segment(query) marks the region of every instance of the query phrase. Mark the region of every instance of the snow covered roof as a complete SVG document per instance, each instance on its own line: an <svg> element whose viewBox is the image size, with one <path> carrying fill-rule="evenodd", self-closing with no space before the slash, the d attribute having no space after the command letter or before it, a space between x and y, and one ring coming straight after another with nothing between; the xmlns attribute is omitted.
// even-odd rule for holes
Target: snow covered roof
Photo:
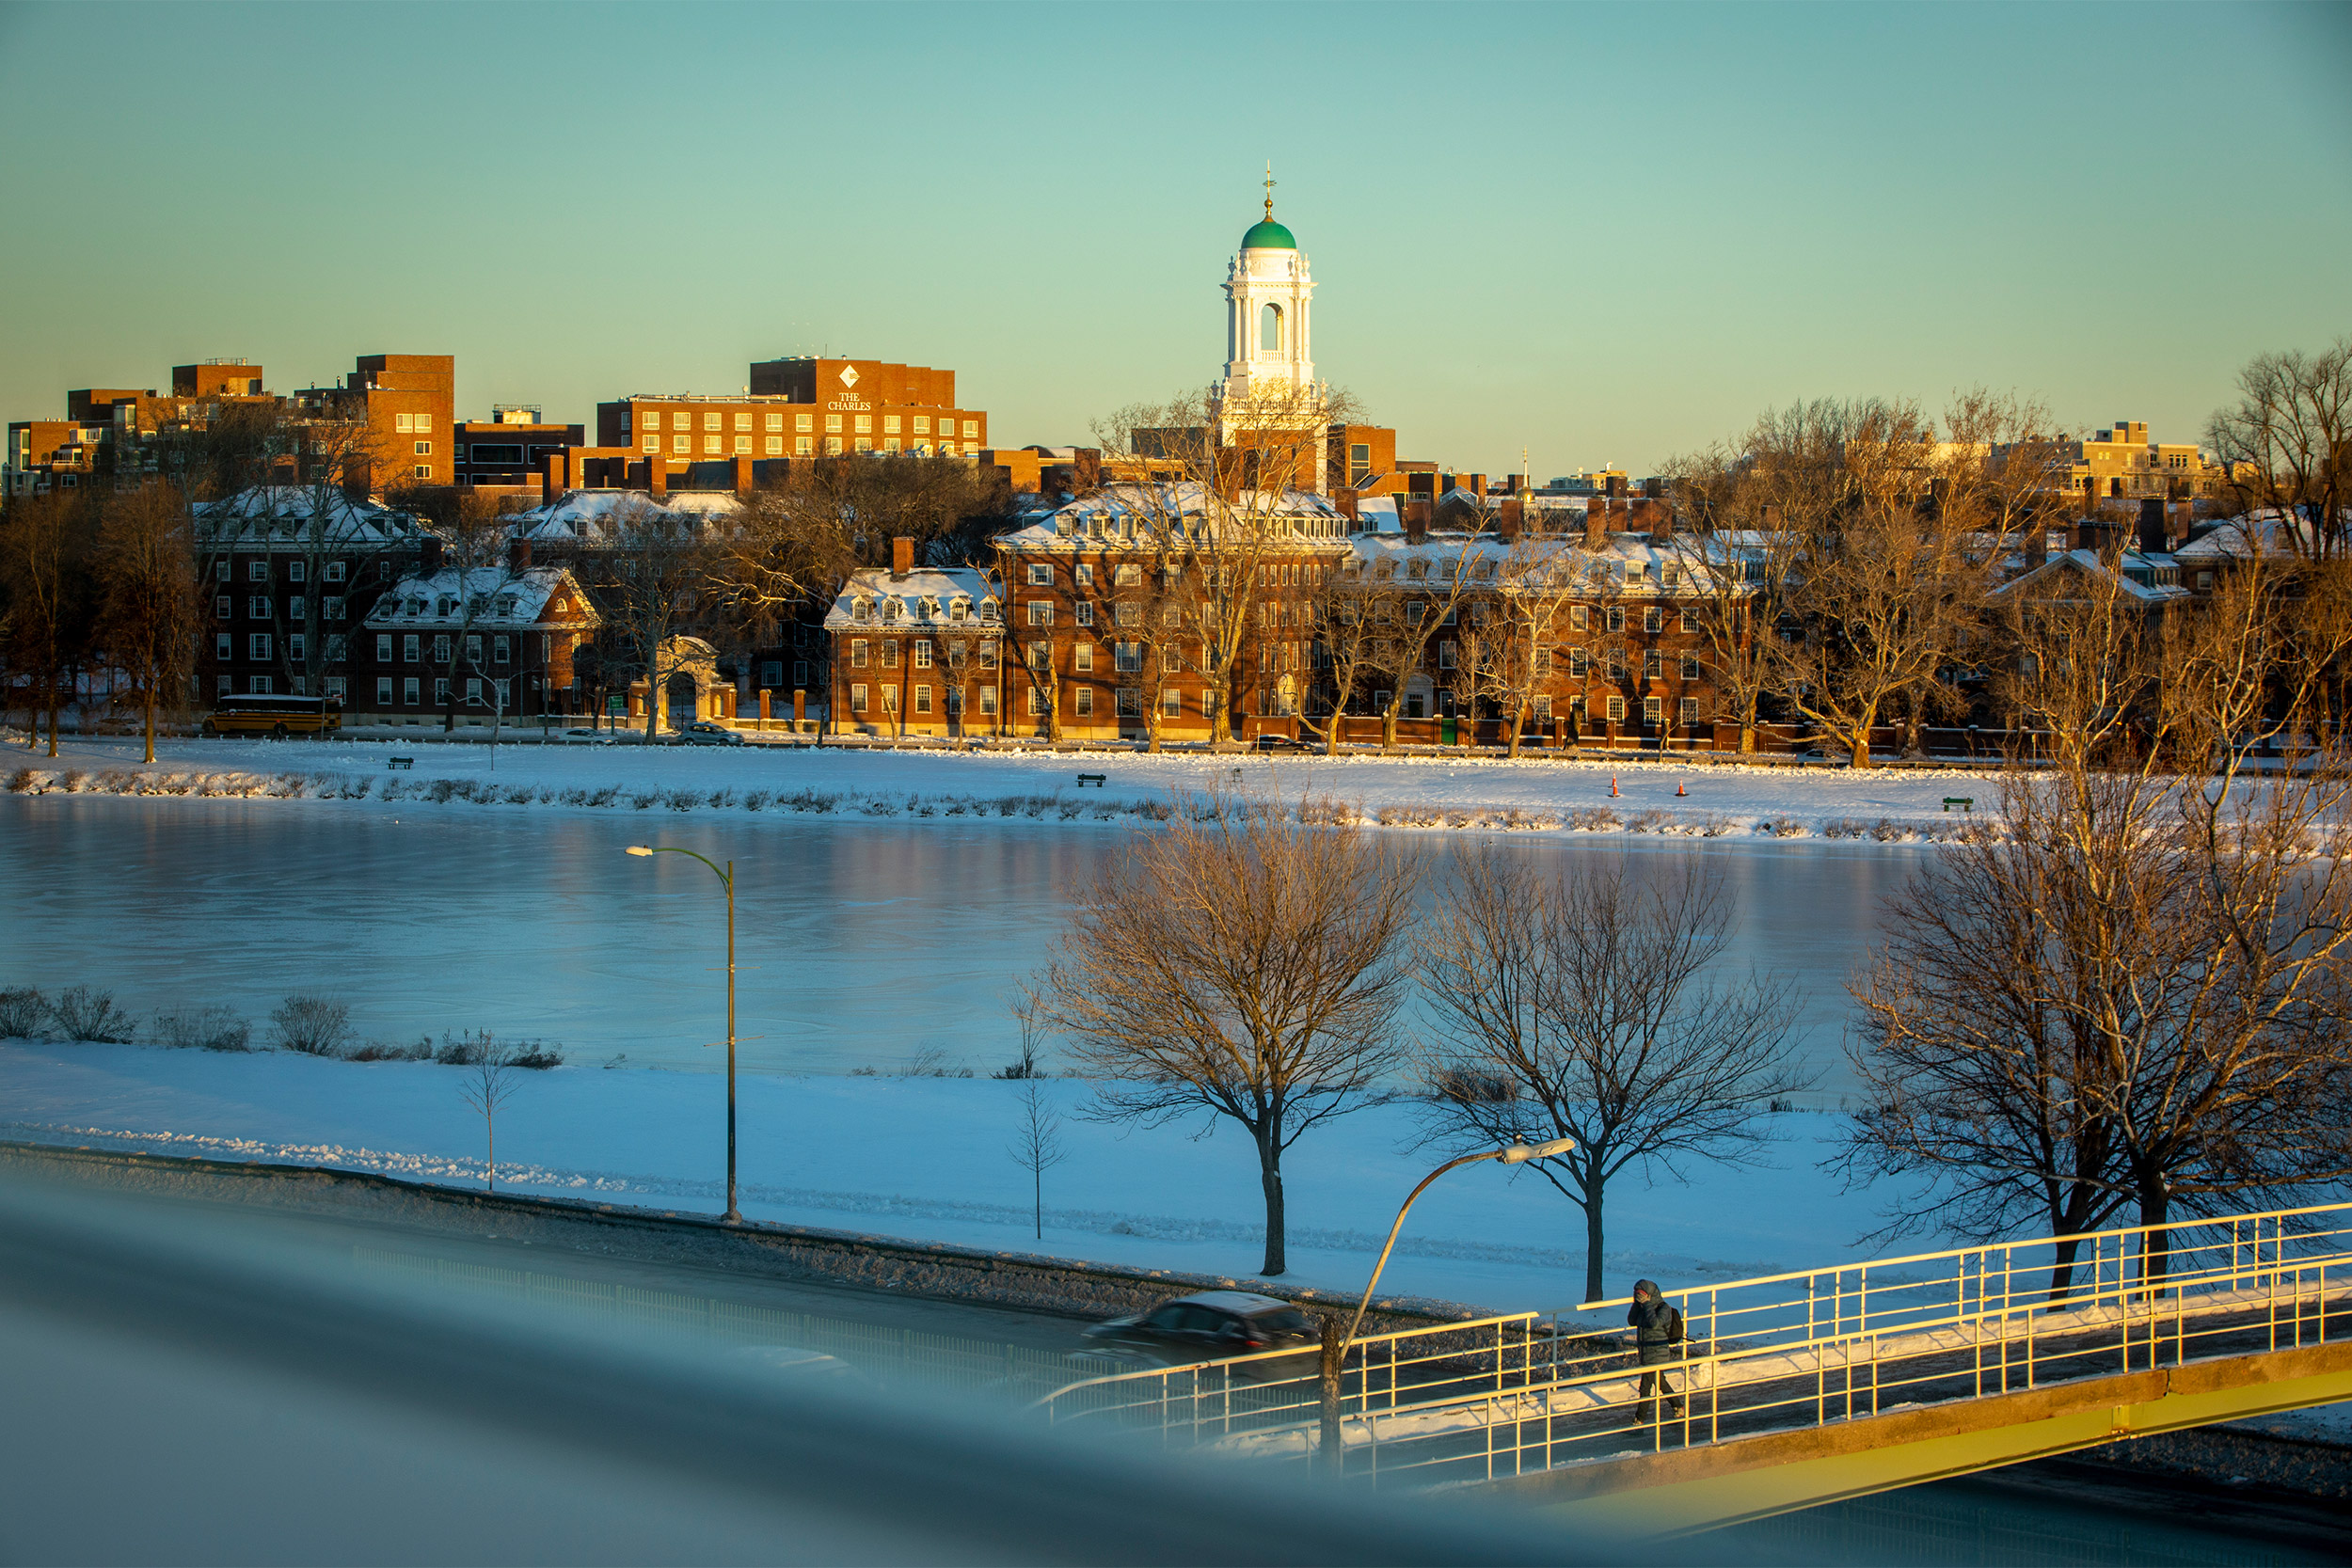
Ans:
<svg viewBox="0 0 2352 1568"><path fill-rule="evenodd" d="M2258 554L2276 558L2296 555L2309 546L2310 528L2305 518L2275 509L2265 509L2217 523L2207 531L2179 546L2173 553L2180 562L2205 564L2223 560L2248 560Z"/></svg>
<svg viewBox="0 0 2352 1568"><path fill-rule="evenodd" d="M732 493L713 491L672 491L658 502L645 491L616 489L571 490L555 502L514 515L506 521L515 537L555 543L612 543L631 529L647 526L684 528L699 533L708 527L710 519L732 516L741 511L741 503Z"/></svg>
<svg viewBox="0 0 2352 1568"><path fill-rule="evenodd" d="M413 515L367 501L354 501L336 487L287 486L254 486L196 508L199 526L207 541L290 539L308 531L316 512L323 512L326 533L330 540L358 546L382 546L416 537L422 531Z"/></svg>
<svg viewBox="0 0 2352 1568"><path fill-rule="evenodd" d="M2150 607L2190 596L2188 591L2178 583L2178 568L2172 556L2128 549L2122 551L2115 566L2108 565L2091 549L2074 549L2055 554L2040 565L2009 579L1992 591L1993 598L2011 596L2037 583L2050 587L2058 577L2082 574L2114 579L2123 594Z"/></svg>
<svg viewBox="0 0 2352 1568"><path fill-rule="evenodd" d="M1243 490L1228 502L1199 483L1188 481L1149 485L1130 484L1112 485L1045 513L1025 515L1022 526L997 538L998 545L1019 552L1076 548L1084 542L1128 537L1136 531L1173 521L1188 531L1214 529L1226 518L1287 520L1300 536L1336 541L1346 531L1344 515L1324 496L1305 491L1263 492Z"/></svg>
<svg viewBox="0 0 2352 1568"><path fill-rule="evenodd" d="M1700 591L1699 576L1708 568L1699 550L1677 541L1656 543L1639 534L1610 534L1598 549L1587 547L1581 535L1559 536L1520 535L1516 543L1506 543L1491 532L1466 533L1432 530L1418 543L1400 533L1360 533L1349 540L1353 569L1381 580L1412 580L1415 567L1433 584L1450 580L1460 559L1471 557L1470 576L1478 579L1518 578L1525 585L1570 589L1579 586L1687 595Z"/></svg>
<svg viewBox="0 0 2352 1568"><path fill-rule="evenodd" d="M595 625L601 619L570 573L562 567L538 566L517 572L499 564L463 571L453 566L433 574L407 576L380 597L364 624L371 629L389 630L401 627L492 629L534 627L546 625Z"/></svg>
<svg viewBox="0 0 2352 1568"><path fill-rule="evenodd" d="M997 586L991 575L977 567L919 568L896 578L885 568L863 568L851 574L823 623L828 630L860 627L881 629L943 626L975 624L993 630L1002 624Z"/></svg>

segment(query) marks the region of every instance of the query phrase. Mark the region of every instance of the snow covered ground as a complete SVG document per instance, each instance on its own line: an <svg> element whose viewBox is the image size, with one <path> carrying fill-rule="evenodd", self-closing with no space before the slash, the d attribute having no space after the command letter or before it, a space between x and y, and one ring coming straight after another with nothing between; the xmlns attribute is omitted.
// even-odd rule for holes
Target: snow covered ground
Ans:
<svg viewBox="0 0 2352 1568"><path fill-rule="evenodd" d="M1032 1234L1029 1176L1009 1155L1021 1084L986 1079L745 1076L739 1082L742 1210L754 1218L1243 1278L1261 1263L1263 1206L1252 1150L1229 1124L1204 1138L1196 1125L1149 1130L1079 1120L1088 1085L1067 1079L1041 1084L1062 1114L1067 1162L1044 1173L1045 1237ZM460 1069L425 1063L349 1063L279 1053L220 1054L132 1045L0 1043L0 1137L227 1159L315 1164L463 1184L483 1180L483 1122L459 1098ZM724 1080L714 1074L568 1067L527 1075L498 1124L500 1184L516 1190L714 1212L723 1208ZM1692 1186L1626 1176L1612 1191L1608 1259L1610 1284L1734 1278L1854 1258L1854 1239L1876 1223L1873 1194L1849 1193L1818 1166L1841 1125L1832 1114L1792 1113L1774 1119L1786 1132L1764 1170L1693 1166ZM1535 1176L1481 1164L1449 1175L1417 1204L1381 1289L1505 1310L1571 1307L1582 1294L1583 1237L1581 1214ZM1410 1107L1392 1103L1343 1118L1306 1136L1285 1162L1292 1284L1359 1293L1398 1202L1438 1157L1414 1149Z"/></svg>
<svg viewBox="0 0 2352 1568"><path fill-rule="evenodd" d="M768 812L808 811L813 798L834 813L954 818L999 815L1002 800L1061 802L1086 810L1069 820L1130 819L1134 803L1165 801L1173 792L1218 788L1294 802L1329 800L1402 826L1806 835L1856 833L1886 821L1894 837L1933 833L1955 823L1943 800L1963 796L1990 810L2000 787L1995 773L1947 768L1860 770L1687 762L1471 759L1460 756L1228 755L812 748L756 742L740 748L439 744L427 733L411 741L171 740L159 743L157 764L143 765L135 739L68 737L55 761L32 751L0 755L0 776L22 790L155 790L244 792L235 783L293 773L335 776L337 788L365 784L369 793L346 803L383 806L388 784L403 808L417 808L441 780L469 790L437 803L446 808L744 810L748 793L766 791ZM1078 772L1106 774L1103 788L1078 786ZM411 771L388 772L390 755L413 756Z"/></svg>

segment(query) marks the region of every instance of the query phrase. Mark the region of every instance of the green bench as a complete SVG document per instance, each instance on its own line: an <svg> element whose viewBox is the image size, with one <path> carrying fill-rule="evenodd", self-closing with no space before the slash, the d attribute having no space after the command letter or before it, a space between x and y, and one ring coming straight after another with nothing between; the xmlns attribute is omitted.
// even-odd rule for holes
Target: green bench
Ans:
<svg viewBox="0 0 2352 1568"><path fill-rule="evenodd" d="M1106 775L1102 773L1092 773L1081 772L1076 775L1078 787L1083 787L1091 784L1099 788L1106 786Z"/></svg>
<svg viewBox="0 0 2352 1568"><path fill-rule="evenodd" d="M388 759L388 770L413 770L414 758L407 756L392 756Z"/></svg>
<svg viewBox="0 0 2352 1568"><path fill-rule="evenodd" d="M1964 813L1973 814L1973 798L1967 797L1943 798L1943 810L1947 813L1956 805L1962 808Z"/></svg>

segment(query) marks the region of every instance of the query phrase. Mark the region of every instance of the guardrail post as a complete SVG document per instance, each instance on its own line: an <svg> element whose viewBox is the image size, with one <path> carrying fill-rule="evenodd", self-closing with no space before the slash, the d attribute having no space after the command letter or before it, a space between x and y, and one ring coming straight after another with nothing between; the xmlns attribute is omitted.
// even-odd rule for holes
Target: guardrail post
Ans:
<svg viewBox="0 0 2352 1568"><path fill-rule="evenodd" d="M1336 1314L1320 1314L1319 1319L1321 1338L1319 1370L1320 1423L1318 1464L1324 1472L1335 1478L1343 1472L1343 1451L1341 1417L1343 1365L1347 1346L1346 1328Z"/></svg>

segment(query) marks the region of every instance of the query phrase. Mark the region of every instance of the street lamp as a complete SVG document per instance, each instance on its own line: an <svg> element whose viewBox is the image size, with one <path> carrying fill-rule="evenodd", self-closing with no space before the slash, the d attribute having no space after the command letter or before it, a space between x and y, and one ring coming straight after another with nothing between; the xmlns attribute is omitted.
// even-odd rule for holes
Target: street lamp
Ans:
<svg viewBox="0 0 2352 1568"><path fill-rule="evenodd" d="M720 879L725 890L727 914L726 960L727 1028L726 1207L722 1220L739 1224L741 1219L737 1201L737 1167L735 938L732 860L723 868L702 854L683 847L630 846L625 850L629 856L647 857L663 852L688 854L711 869Z"/></svg>
<svg viewBox="0 0 2352 1568"><path fill-rule="evenodd" d="M1533 1145L1514 1145L1457 1157L1436 1168L1415 1187L1405 1201L1385 1243L1345 1339L1341 1342L1341 1355L1352 1344L1407 1212L1418 1196L1443 1174L1461 1165L1483 1161L1498 1161L1506 1164L1518 1164L1567 1152L1578 1147L1573 1138L1561 1138Z"/></svg>

